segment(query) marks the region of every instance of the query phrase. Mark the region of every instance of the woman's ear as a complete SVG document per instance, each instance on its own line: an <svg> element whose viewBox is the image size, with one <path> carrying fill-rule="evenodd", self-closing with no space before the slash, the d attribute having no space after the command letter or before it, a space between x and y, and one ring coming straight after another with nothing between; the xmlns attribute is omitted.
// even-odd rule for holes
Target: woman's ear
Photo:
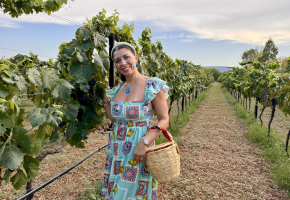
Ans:
<svg viewBox="0 0 290 200"><path fill-rule="evenodd" d="M137 64L138 61L138 55L136 53L135 58Z"/></svg>

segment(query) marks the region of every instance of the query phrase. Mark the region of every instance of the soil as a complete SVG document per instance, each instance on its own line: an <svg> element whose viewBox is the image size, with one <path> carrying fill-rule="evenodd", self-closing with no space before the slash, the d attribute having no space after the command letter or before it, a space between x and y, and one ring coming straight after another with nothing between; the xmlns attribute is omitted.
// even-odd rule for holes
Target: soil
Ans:
<svg viewBox="0 0 290 200"><path fill-rule="evenodd" d="M270 173L269 164L262 158L260 149L258 148L246 138L246 131L241 122L226 99L220 88L220 85L215 83L209 90L206 98L188 123L183 129L183 135L179 140L179 145L181 152L181 173L179 178L173 182L165 184L159 184L158 195L160 200L204 199L290 199L283 190L279 189L273 181ZM61 200L70 200L81 199L84 194L86 188L93 188L95 182L102 178L105 161L106 150L102 150L67 174L63 176L36 194L34 199ZM108 139L108 134L101 134L99 130L89 135L85 149L77 149L66 145L62 151L58 154L47 156L41 164L39 175L33 182L33 187L39 186L50 179L74 164L93 151L107 143ZM15 199L25 193L25 190L15 191L10 184L6 184L2 183L0 190L0 199L8 200ZM177 106L170 113L177 113Z"/></svg>
<svg viewBox="0 0 290 200"><path fill-rule="evenodd" d="M241 121L237 116L231 106L227 101L221 89L219 84L213 84L213 87L209 89L207 96L189 122L183 129L183 135L180 139L179 145L181 153L181 173L179 178L172 183L163 184L159 184L159 199L172 199L176 200L187 199L277 199L290 199L285 192L277 187L273 181L270 172L269 165L262 157L261 150L248 140L246 136L246 131Z"/></svg>

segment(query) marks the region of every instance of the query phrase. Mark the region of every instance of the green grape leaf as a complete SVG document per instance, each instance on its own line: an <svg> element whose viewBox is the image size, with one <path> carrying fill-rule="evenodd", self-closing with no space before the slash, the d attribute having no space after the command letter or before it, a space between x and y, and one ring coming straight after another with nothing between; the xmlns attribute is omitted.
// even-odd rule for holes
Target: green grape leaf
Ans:
<svg viewBox="0 0 290 200"><path fill-rule="evenodd" d="M95 99L99 97L102 99L104 98L105 93L105 89L107 86L107 85L101 82L97 82L95 88L95 94L94 92L95 97L94 97Z"/></svg>
<svg viewBox="0 0 290 200"><path fill-rule="evenodd" d="M14 121L10 118L12 117L6 113L0 113L0 124L2 124L5 126L3 127L9 128L13 128L15 124L14 125Z"/></svg>
<svg viewBox="0 0 290 200"><path fill-rule="evenodd" d="M64 119L67 119L69 121L74 121L76 118L78 114L78 109L79 111L80 106L78 102L78 101L71 100L71 101L67 103L69 104L63 106L60 110L62 111L60 112L63 112Z"/></svg>
<svg viewBox="0 0 290 200"><path fill-rule="evenodd" d="M13 132L12 139L15 144L20 146L22 151L26 153L29 153L31 150L31 139L29 135L24 135L28 132L25 128L19 127L15 127L13 130Z"/></svg>
<svg viewBox="0 0 290 200"><path fill-rule="evenodd" d="M19 90L17 89L18 88L11 85L9 85L8 88L10 93L8 97L9 98L13 97L14 96L19 94Z"/></svg>
<svg viewBox="0 0 290 200"><path fill-rule="evenodd" d="M0 165L8 169L12 170L16 170L20 164L23 160L23 153L11 140L11 136L10 136L3 146L0 149Z"/></svg>
<svg viewBox="0 0 290 200"><path fill-rule="evenodd" d="M78 142L82 140L84 138L81 136L87 136L88 132L88 130L86 126L86 123L81 121L77 121L79 122L73 122L69 124L67 130L66 135L67 137L71 137L71 140L75 142Z"/></svg>
<svg viewBox="0 0 290 200"><path fill-rule="evenodd" d="M59 79L54 70L48 70L44 69L42 70L43 80L43 87L46 88L50 89L51 91L58 83Z"/></svg>
<svg viewBox="0 0 290 200"><path fill-rule="evenodd" d="M81 28L77 30L76 35L78 40L88 40L91 36L91 31L89 29L85 29Z"/></svg>
<svg viewBox="0 0 290 200"><path fill-rule="evenodd" d="M1 125L0 126L0 136L1 136L5 133L6 129L6 128Z"/></svg>
<svg viewBox="0 0 290 200"><path fill-rule="evenodd" d="M75 64L71 66L70 71L70 76L76 76L76 81L79 82L83 82L85 80L91 80L92 77L94 73L97 73L97 71L93 64L89 62L91 61L87 61L80 64Z"/></svg>
<svg viewBox="0 0 290 200"><path fill-rule="evenodd" d="M22 75L21 75L17 77L17 80L16 85L19 90L19 91L24 92L28 91L27 90L27 86L28 84L25 79Z"/></svg>
<svg viewBox="0 0 290 200"><path fill-rule="evenodd" d="M26 177L28 176L25 169L24 168L22 164L20 164L19 169L22 170Z"/></svg>
<svg viewBox="0 0 290 200"><path fill-rule="evenodd" d="M77 52L76 55L79 61L79 62L83 62L87 60L88 60L87 57L84 52Z"/></svg>
<svg viewBox="0 0 290 200"><path fill-rule="evenodd" d="M2 80L6 83L11 84L13 84L17 82L15 81L10 77L4 76L6 75L1 75ZM12 76L14 77L13 74Z"/></svg>
<svg viewBox="0 0 290 200"><path fill-rule="evenodd" d="M21 170L18 170L16 174L12 177L10 178L10 182L11 182L14 188L14 189L18 190L22 188L20 187L23 187L26 183L30 181L30 180L26 175L25 177L25 173Z"/></svg>
<svg viewBox="0 0 290 200"><path fill-rule="evenodd" d="M76 122L72 122L68 124L68 127L66 131L66 135L67 137L71 137L73 135L77 132Z"/></svg>
<svg viewBox="0 0 290 200"><path fill-rule="evenodd" d="M81 83L80 85L80 89L84 92L88 92L90 88L90 87L86 82L85 84Z"/></svg>
<svg viewBox="0 0 290 200"><path fill-rule="evenodd" d="M5 99L1 98L0 99L0 103L4 103L7 102Z"/></svg>
<svg viewBox="0 0 290 200"><path fill-rule="evenodd" d="M31 156L34 158L38 155L42 148L42 142L45 137L45 133L40 127L37 131L36 129L32 135L31 133L32 147L31 152Z"/></svg>
<svg viewBox="0 0 290 200"><path fill-rule="evenodd" d="M61 122L62 120L60 116L60 115L59 111L58 113L56 109L51 109L48 114L48 116L46 122L50 124L50 125L54 127L58 127L58 122Z"/></svg>
<svg viewBox="0 0 290 200"><path fill-rule="evenodd" d="M51 135L50 140L51 143L56 141L58 139L59 135L59 133L58 135L59 128L55 128L55 132L54 130Z"/></svg>
<svg viewBox="0 0 290 200"><path fill-rule="evenodd" d="M4 98L9 95L9 90L6 85L1 85L0 88L0 97L3 98Z"/></svg>
<svg viewBox="0 0 290 200"><path fill-rule="evenodd" d="M83 42L76 41L74 45L74 47L78 49L79 51L84 52L85 52L91 48L92 50L94 47L94 42L90 40L85 40L87 41L81 41Z"/></svg>
<svg viewBox="0 0 290 200"><path fill-rule="evenodd" d="M105 37L101 35L97 32L95 32L94 34L93 32L94 42L94 43L96 47L101 46L103 46L106 42L107 44L107 41Z"/></svg>
<svg viewBox="0 0 290 200"><path fill-rule="evenodd" d="M53 90L52 94L55 98L59 97L64 100L69 99L70 97L71 91L74 87L67 81L63 79L59 79L58 84L58 86Z"/></svg>
<svg viewBox="0 0 290 200"><path fill-rule="evenodd" d="M43 111L39 108L36 108L30 112L27 116L27 117L29 120L32 127L35 127L40 125L43 124L44 121L45 123L47 115L43 113L40 112Z"/></svg>
<svg viewBox="0 0 290 200"><path fill-rule="evenodd" d="M103 63L101 57L100 58L99 54L96 53L92 56L94 56L94 62L97 66L98 67L103 67Z"/></svg>
<svg viewBox="0 0 290 200"><path fill-rule="evenodd" d="M86 123L91 125L95 125L95 126L99 124L99 116L95 113L94 108L92 108L87 110L86 109L85 115L83 121L86 122Z"/></svg>
<svg viewBox="0 0 290 200"><path fill-rule="evenodd" d="M40 164L38 160L37 159L30 156L25 156L24 158L24 162L23 166L27 173L28 173L28 177L31 179L36 177L38 173L39 169L39 164Z"/></svg>
<svg viewBox="0 0 290 200"><path fill-rule="evenodd" d="M103 51L102 50L99 54L102 60L103 65L107 71L108 69L109 71L110 65L110 61L108 55Z"/></svg>
<svg viewBox="0 0 290 200"><path fill-rule="evenodd" d="M11 173L12 173L10 170L6 169L3 177L3 179L7 184L9 182Z"/></svg>
<svg viewBox="0 0 290 200"><path fill-rule="evenodd" d="M43 126L46 128L44 128L45 132L47 135L51 136L51 135L53 131L52 125L51 127L49 124L47 124Z"/></svg>
<svg viewBox="0 0 290 200"><path fill-rule="evenodd" d="M26 73L28 74L28 78L30 81L32 83L38 86L41 86L42 84L41 76L38 70L34 68L29 68Z"/></svg>

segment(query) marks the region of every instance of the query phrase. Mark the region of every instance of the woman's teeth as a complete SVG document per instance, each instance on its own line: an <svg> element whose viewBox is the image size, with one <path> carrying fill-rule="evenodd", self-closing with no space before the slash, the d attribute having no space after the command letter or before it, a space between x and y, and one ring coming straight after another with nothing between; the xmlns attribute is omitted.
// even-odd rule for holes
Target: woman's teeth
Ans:
<svg viewBox="0 0 290 200"><path fill-rule="evenodd" d="M122 69L124 70L122 71L127 72L129 69L129 67L127 67Z"/></svg>

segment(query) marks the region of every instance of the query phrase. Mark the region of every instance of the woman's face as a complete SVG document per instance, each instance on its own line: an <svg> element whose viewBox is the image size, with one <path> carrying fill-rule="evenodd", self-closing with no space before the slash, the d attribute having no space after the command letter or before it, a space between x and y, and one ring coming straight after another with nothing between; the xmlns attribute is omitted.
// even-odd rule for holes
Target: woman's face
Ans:
<svg viewBox="0 0 290 200"><path fill-rule="evenodd" d="M114 62L116 67L119 72L125 76L129 75L135 71L136 69L136 64L138 60L138 57L132 53L132 51L126 48L122 48L118 50L116 50L113 54Z"/></svg>

